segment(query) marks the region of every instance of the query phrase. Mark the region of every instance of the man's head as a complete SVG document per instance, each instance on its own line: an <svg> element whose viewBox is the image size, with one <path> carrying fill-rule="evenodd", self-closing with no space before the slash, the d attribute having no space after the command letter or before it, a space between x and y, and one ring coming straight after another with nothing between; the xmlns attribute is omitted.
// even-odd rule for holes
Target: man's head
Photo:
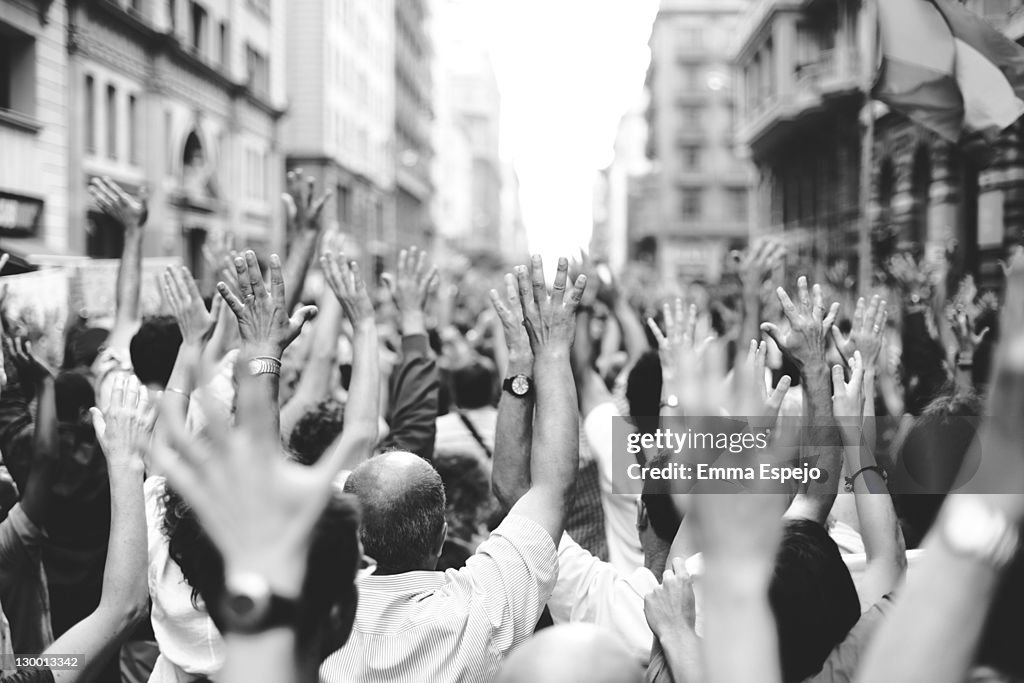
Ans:
<svg viewBox="0 0 1024 683"><path fill-rule="evenodd" d="M801 680L818 672L832 649L843 640L860 616L859 600L850 574L835 543L822 525L808 520L791 520L786 525L769 590L769 599L777 623L783 678L787 683Z"/></svg>
<svg viewBox="0 0 1024 683"><path fill-rule="evenodd" d="M181 333L174 316L155 316L146 318L130 342L130 353L133 369L140 382L148 388L156 388L163 389L166 385L173 369L182 340Z"/></svg>
<svg viewBox="0 0 1024 683"><path fill-rule="evenodd" d="M360 533L365 552L377 562L376 574L385 575L417 570L434 570L446 535L444 487L440 476L430 464L412 453L397 451L376 456L355 469L345 482L344 491L358 497L362 513Z"/></svg>
<svg viewBox="0 0 1024 683"><path fill-rule="evenodd" d="M643 679L642 669L619 641L597 626L580 623L558 625L540 631L512 653L504 662L495 679L496 683L638 683Z"/></svg>
<svg viewBox="0 0 1024 683"><path fill-rule="evenodd" d="M69 371L63 371L58 374L54 382L55 402L58 421L65 424L86 425L91 424L89 409L95 405L95 393L92 384L89 379L83 372Z"/></svg>
<svg viewBox="0 0 1024 683"><path fill-rule="evenodd" d="M630 414L639 430L644 433L650 433L657 429L662 389L662 370L658 352L649 351L640 356L628 375L625 395L629 405Z"/></svg>
<svg viewBox="0 0 1024 683"><path fill-rule="evenodd" d="M488 359L477 357L456 367L452 372L451 381L453 400L458 407L469 410L484 407L492 404L496 386L496 374L493 366Z"/></svg>
<svg viewBox="0 0 1024 683"><path fill-rule="evenodd" d="M312 464L317 462L323 454L342 432L344 420L344 405L336 399L328 397L307 411L296 424L290 436L289 447L296 459L305 464Z"/></svg>

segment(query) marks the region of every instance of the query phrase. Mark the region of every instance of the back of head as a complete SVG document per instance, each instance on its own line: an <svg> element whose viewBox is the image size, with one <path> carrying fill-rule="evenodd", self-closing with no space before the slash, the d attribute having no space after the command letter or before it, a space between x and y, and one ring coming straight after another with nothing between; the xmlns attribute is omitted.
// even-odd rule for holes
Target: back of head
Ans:
<svg viewBox="0 0 1024 683"><path fill-rule="evenodd" d="M180 329L173 316L153 316L145 319L130 343L130 353L134 372L142 384L165 387L173 369L182 340Z"/></svg>
<svg viewBox="0 0 1024 683"><path fill-rule="evenodd" d="M463 409L474 409L492 405L495 395L497 376L493 365L486 359L478 357L457 367L452 371L451 380L452 396L456 405Z"/></svg>
<svg viewBox="0 0 1024 683"><path fill-rule="evenodd" d="M822 525L808 520L787 521L769 590L769 599L777 623L783 679L788 683L802 680L820 671L831 650L844 639L860 616L860 606L854 583L837 546Z"/></svg>
<svg viewBox="0 0 1024 683"><path fill-rule="evenodd" d="M495 679L496 683L639 683L643 678L642 670L622 644L607 632L592 624L575 623L559 625L541 630L512 653L504 662Z"/></svg>
<svg viewBox="0 0 1024 683"><path fill-rule="evenodd" d="M327 449L341 433L343 429L345 406L337 399L327 398L308 410L298 421L292 431L289 441L289 447L298 461L308 465L317 462Z"/></svg>
<svg viewBox="0 0 1024 683"><path fill-rule="evenodd" d="M57 417L59 422L71 424L81 423L87 414L88 409L95 405L95 393L92 384L89 379L83 372L63 371L58 374L54 383L54 389Z"/></svg>
<svg viewBox="0 0 1024 683"><path fill-rule="evenodd" d="M441 478L444 488L446 504L446 520L449 526L449 537L469 542L478 533L481 522L491 508L492 497L490 489L490 464L473 453L456 450L442 450L435 453L433 464Z"/></svg>
<svg viewBox="0 0 1024 683"><path fill-rule="evenodd" d="M671 496L672 490L672 484L670 480L649 478L644 480L641 498L646 509L648 522L657 537L663 541L672 543L682 522L682 518L675 506ZM673 461L672 454L665 452L650 460L649 466L653 468L663 467Z"/></svg>
<svg viewBox="0 0 1024 683"><path fill-rule="evenodd" d="M445 526L445 494L441 477L431 465L412 453L397 451L377 456L357 467L345 482L344 491L358 497L362 516L360 533L365 553L376 561L379 576L433 568L442 543Z"/></svg>
<svg viewBox="0 0 1024 683"><path fill-rule="evenodd" d="M91 367L98 355L101 348L109 335L109 331L102 328L79 326L70 330L66 333L63 369L69 370L79 368L87 368Z"/></svg>
<svg viewBox="0 0 1024 683"><path fill-rule="evenodd" d="M662 370L658 352L649 351L640 356L630 371L627 379L626 394L630 412L639 430L644 433L651 433L658 427L662 389Z"/></svg>

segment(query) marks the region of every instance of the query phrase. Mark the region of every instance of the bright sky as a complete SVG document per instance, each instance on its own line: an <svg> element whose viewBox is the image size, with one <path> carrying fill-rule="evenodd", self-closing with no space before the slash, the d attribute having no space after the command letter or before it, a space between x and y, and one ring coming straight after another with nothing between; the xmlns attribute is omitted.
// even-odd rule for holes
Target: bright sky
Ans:
<svg viewBox="0 0 1024 683"><path fill-rule="evenodd" d="M543 253L547 262L588 245L592 229L592 189L595 172L611 163L619 119L640 97L650 54L647 44L659 0L481 0L471 3L475 16L466 17L468 26L477 25L490 48L502 98L502 156L513 160L520 180L520 198L531 251Z"/></svg>

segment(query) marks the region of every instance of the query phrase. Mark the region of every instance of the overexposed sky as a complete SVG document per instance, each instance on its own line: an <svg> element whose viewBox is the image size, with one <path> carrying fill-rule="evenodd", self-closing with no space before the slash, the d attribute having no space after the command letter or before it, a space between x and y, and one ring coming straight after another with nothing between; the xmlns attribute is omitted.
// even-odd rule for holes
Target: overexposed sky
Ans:
<svg viewBox="0 0 1024 683"><path fill-rule="evenodd" d="M619 119L640 97L650 55L647 43L659 0L474 0L465 19L467 30L477 29L489 47L502 98L502 156L514 162L520 181L520 199L531 251L542 253L549 263L559 255L567 255L587 245L592 229L592 187L596 171L610 164Z"/></svg>

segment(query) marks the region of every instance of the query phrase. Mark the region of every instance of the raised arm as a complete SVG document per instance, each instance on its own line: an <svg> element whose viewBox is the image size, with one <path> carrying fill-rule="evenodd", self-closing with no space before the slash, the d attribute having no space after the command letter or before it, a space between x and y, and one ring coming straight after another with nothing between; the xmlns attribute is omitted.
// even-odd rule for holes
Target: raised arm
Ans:
<svg viewBox="0 0 1024 683"><path fill-rule="evenodd" d="M842 466L843 447L840 433L834 419L831 396L830 371L826 359L827 341L839 309L839 303L834 303L826 310L820 285L816 285L809 292L806 277L798 279L799 304L794 304L783 288L776 289L791 330L785 336L775 324L765 323L760 328L772 337L783 353L790 357L800 370L804 397L805 429L801 442L801 461L809 460L823 472L823 477L808 483L807 488L798 494L787 515L809 519L824 524L837 495Z"/></svg>
<svg viewBox="0 0 1024 683"><path fill-rule="evenodd" d="M504 509L509 510L530 488L530 455L532 444L535 395L534 360L529 338L523 323L523 310L516 276L508 274L504 278L506 297L504 302L496 290L491 290L490 297L501 324L508 351L506 380L512 380L511 386L504 387L498 405L494 454L492 464L492 490ZM525 392L522 377L528 378Z"/></svg>
<svg viewBox="0 0 1024 683"><path fill-rule="evenodd" d="M94 680L135 625L147 616L148 602L146 532L143 492L142 451L147 448L153 425L153 415L147 404L143 389L134 376L124 375L115 379L111 402L105 415L95 408L91 410L97 438L106 459L111 499L111 524L100 601L96 610L61 636L47 649L47 653L60 654L74 653L80 657L80 668L53 671L57 683L83 683Z"/></svg>
<svg viewBox="0 0 1024 683"><path fill-rule="evenodd" d="M33 386L37 401L37 407L32 444L32 464L21 498L21 507L29 519L38 527L45 529L47 525L52 485L59 459L59 450L54 377L53 373L32 354L30 343L22 339L5 337L7 341L7 351L18 372L20 383Z"/></svg>
<svg viewBox="0 0 1024 683"><path fill-rule="evenodd" d="M329 459L338 468L351 469L372 455L378 434L379 370L378 336L373 307L357 262L346 262L343 255L326 252L321 259L321 267L338 306L353 326L353 366L342 434Z"/></svg>
<svg viewBox="0 0 1024 683"><path fill-rule="evenodd" d="M523 303L524 322L533 352L537 395L533 442L530 460L531 487L511 509L511 513L528 517L548 531L556 547L561 539L569 500L578 468L579 454L579 429L575 387L569 363L569 355L575 328L575 313L586 285L586 277L581 275L566 298L568 261L560 258L551 296L547 291L541 258L534 255L531 265L531 274L529 280L524 269L519 272L520 297Z"/></svg>
<svg viewBox="0 0 1024 683"><path fill-rule="evenodd" d="M300 301L305 280L324 227L321 215L325 204L333 193L329 190L318 197L314 196L315 178L303 176L302 168L287 172L287 192L283 196L288 222L288 234L293 240L284 269L284 275L291 288L284 302L285 313L291 312Z"/></svg>
<svg viewBox="0 0 1024 683"><path fill-rule="evenodd" d="M738 272L742 288L742 321L740 325L740 340L755 339L760 337L759 326L761 322L762 288L765 279L782 260L785 254L785 249L780 243L772 239L762 239L751 245L744 254L740 255L737 264Z"/></svg>
<svg viewBox="0 0 1024 683"><path fill-rule="evenodd" d="M402 357L389 385L390 402L389 419L390 433L378 447L383 450L397 449L410 451L428 460L432 460L436 430L439 378L436 362L430 352L425 327L425 310L439 283L437 268L427 268L426 253L413 248L400 251L396 276L388 275L385 280L399 313L402 336Z"/></svg>
<svg viewBox="0 0 1024 683"><path fill-rule="evenodd" d="M141 321L141 311L140 307L143 230L148 214L144 196L132 197L108 177L92 179L89 190L95 202L102 212L122 225L124 229L124 245L116 282L116 310L114 324L106 343L107 347L126 350Z"/></svg>

